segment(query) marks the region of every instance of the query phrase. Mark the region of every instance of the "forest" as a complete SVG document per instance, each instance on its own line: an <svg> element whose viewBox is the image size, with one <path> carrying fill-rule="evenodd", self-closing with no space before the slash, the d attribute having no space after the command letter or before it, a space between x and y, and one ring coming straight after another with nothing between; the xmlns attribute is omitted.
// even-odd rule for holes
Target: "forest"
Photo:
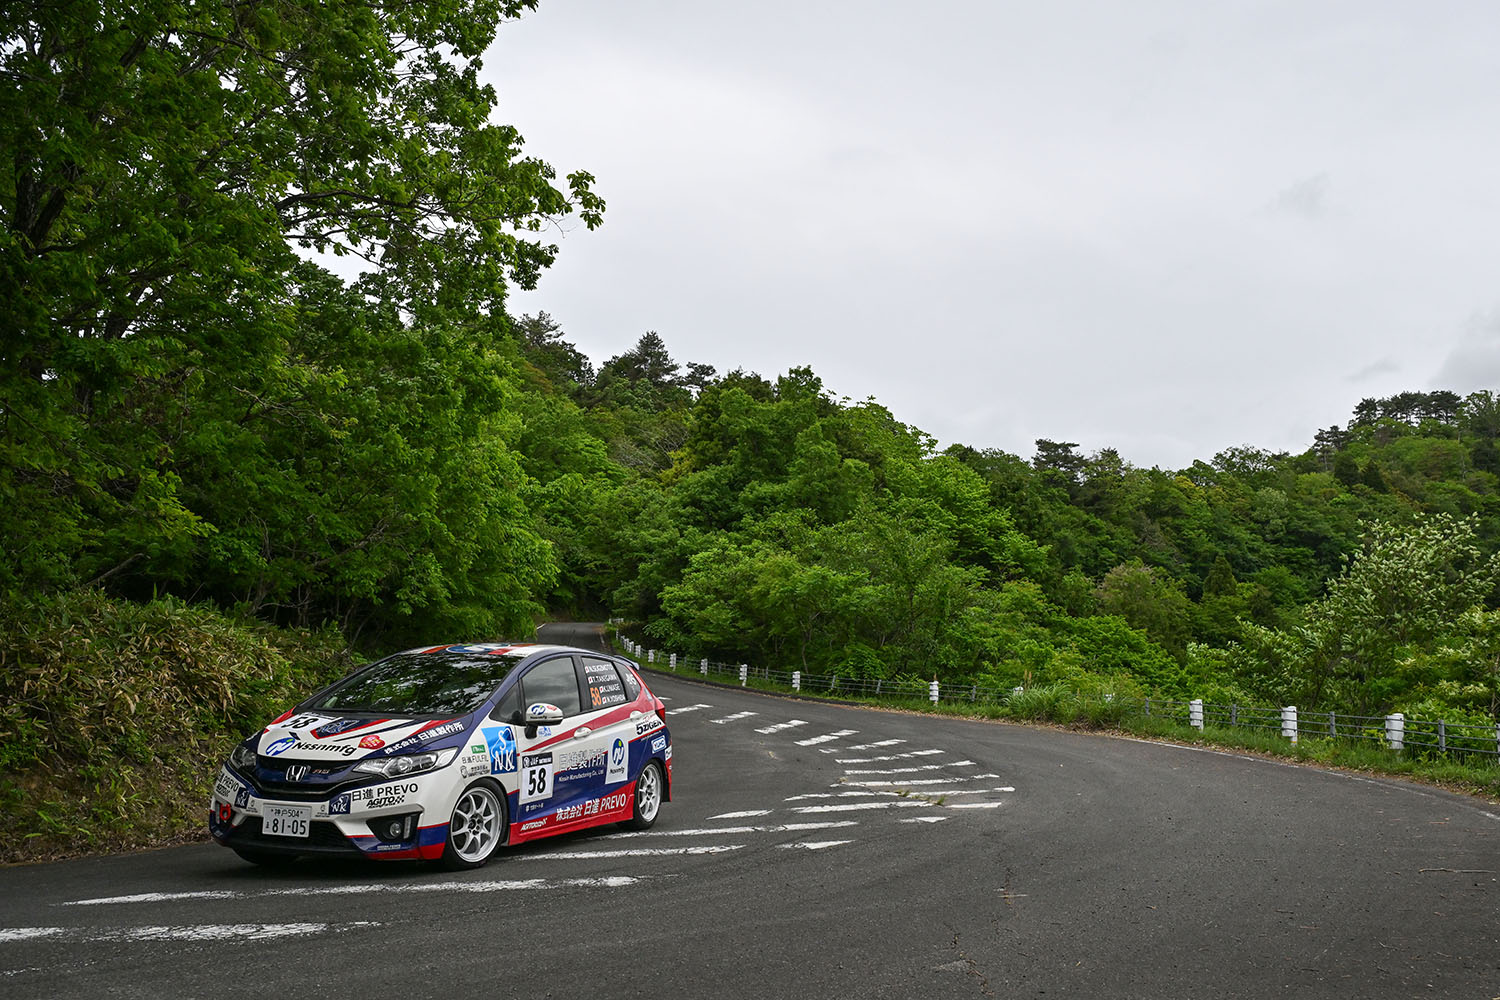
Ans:
<svg viewBox="0 0 1500 1000"><path fill-rule="evenodd" d="M0 15L0 146L0 295L9 315L0 332L0 677L0 768L58 752L102 726L99 699L128 715L170 675L219 729L250 724L266 702L355 658L421 643L522 637L548 616L622 616L636 636L697 655L836 674L1008 685L1113 685L1172 696L1469 721L1497 719L1500 395L1420 390L1361 402L1292 455L1236 445L1179 470L1137 467L1114 450L1039 439L1031 456L936 441L875 401L837 398L796 358L772 375L678 360L651 330L596 367L548 314L512 315L506 290L535 287L559 250L544 238L559 219L601 225L606 207L586 170L561 177L493 116L497 97L476 72L499 26L535 2L373 3L150 5L97 20L67 7L21 2ZM361 260L359 278L334 273L331 257ZM94 687L80 686L81 663L97 666Z"/></svg>

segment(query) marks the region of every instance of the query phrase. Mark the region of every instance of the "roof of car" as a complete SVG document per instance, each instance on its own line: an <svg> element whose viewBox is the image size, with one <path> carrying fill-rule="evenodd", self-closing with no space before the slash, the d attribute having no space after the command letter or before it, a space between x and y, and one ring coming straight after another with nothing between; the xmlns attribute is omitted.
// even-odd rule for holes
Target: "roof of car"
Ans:
<svg viewBox="0 0 1500 1000"><path fill-rule="evenodd" d="M571 652L604 655L595 650L589 650L571 646L529 642L489 642L485 643L460 643L412 648L404 652L413 654L436 653L451 650L475 653L487 653L493 655L515 655L528 656L541 653L558 652Z"/></svg>

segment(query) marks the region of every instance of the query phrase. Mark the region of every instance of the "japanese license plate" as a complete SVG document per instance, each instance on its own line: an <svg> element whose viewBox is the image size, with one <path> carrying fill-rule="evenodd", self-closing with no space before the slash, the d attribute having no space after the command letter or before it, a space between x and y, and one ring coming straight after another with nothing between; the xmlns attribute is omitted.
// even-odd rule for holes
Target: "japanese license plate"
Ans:
<svg viewBox="0 0 1500 1000"><path fill-rule="evenodd" d="M267 803L262 806L262 835L296 838L307 838L310 834L312 807L308 805L280 804Z"/></svg>

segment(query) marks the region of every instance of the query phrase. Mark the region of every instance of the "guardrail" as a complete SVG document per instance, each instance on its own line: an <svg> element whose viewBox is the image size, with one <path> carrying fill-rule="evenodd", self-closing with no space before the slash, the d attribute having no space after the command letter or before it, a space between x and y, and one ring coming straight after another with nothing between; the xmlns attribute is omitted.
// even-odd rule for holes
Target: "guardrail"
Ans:
<svg viewBox="0 0 1500 1000"><path fill-rule="evenodd" d="M1276 707L1210 704L1198 699L1183 701L1158 697L1114 703L1148 717L1166 718L1202 730L1207 727L1272 731L1293 743L1305 738L1374 743L1393 751L1452 756L1478 756L1500 760L1500 724L1486 725L1406 718L1400 713L1374 717L1332 712L1300 712L1296 706ZM1003 706L1024 692L1024 688L991 688L973 684L943 684L936 680L928 681L857 678L711 661L706 658L693 659L646 647L622 635L619 642L643 664L707 677L731 679L746 687L751 679L797 692L828 697L922 700L935 704L983 704Z"/></svg>

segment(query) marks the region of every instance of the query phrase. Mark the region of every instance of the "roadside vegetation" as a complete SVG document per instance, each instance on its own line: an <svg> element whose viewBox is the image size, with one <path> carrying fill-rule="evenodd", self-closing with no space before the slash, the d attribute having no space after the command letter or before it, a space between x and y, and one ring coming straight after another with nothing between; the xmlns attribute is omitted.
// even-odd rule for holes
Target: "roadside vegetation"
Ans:
<svg viewBox="0 0 1500 1000"><path fill-rule="evenodd" d="M1029 457L962 443L944 448L875 401L840 398L795 359L773 376L674 359L663 336L646 330L597 367L551 316L512 314L507 291L533 287L558 252L545 233L602 224L605 206L587 170L560 172L528 152L478 73L481 53L536 1L408 3L160 4L139 12L12 4L0 16L0 149L0 298L10 311L0 342L0 792L3 858L152 842L194 828L193 808L226 741L357 657L423 642L527 636L542 615L625 616L654 644L696 655L862 679L916 677L1026 691L1032 718L1060 718L1072 693L1114 687L1179 698L1492 723L1500 712L1500 396L1433 391L1365 400L1293 454L1235 445L1178 470L1136 467L1115 450L1041 438ZM362 262L358 278L322 267L329 254Z"/></svg>

